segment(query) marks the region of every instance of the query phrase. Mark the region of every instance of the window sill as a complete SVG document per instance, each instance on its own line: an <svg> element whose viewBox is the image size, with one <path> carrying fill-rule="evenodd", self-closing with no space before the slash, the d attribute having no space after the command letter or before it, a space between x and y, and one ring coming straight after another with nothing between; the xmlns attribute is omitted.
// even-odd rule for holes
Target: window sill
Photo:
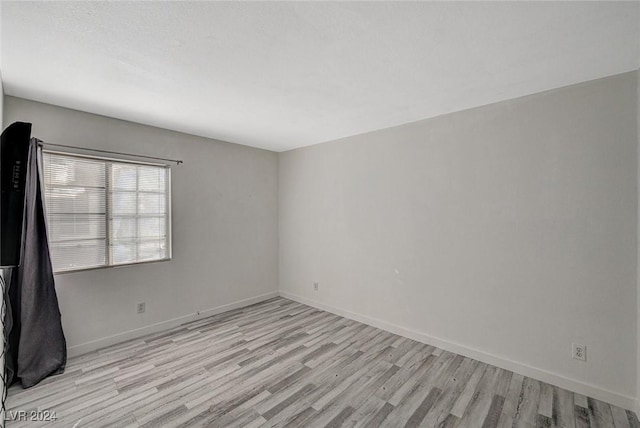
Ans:
<svg viewBox="0 0 640 428"><path fill-rule="evenodd" d="M106 266L86 267L88 268L73 269L56 272L54 272L54 275L64 275L95 270L112 269L124 268L129 267L148 264L167 262L171 261L172 257L167 258L154 260L143 261L131 263L122 264Z"/></svg>

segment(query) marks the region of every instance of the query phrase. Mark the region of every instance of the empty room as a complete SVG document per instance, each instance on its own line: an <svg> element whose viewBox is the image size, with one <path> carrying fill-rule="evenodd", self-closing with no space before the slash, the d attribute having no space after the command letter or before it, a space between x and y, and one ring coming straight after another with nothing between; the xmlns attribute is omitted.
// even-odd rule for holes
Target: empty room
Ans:
<svg viewBox="0 0 640 428"><path fill-rule="evenodd" d="M12 427L589 427L640 428L640 238L640 1L426 2L0 1L0 262L2 399L0 426Z"/></svg>

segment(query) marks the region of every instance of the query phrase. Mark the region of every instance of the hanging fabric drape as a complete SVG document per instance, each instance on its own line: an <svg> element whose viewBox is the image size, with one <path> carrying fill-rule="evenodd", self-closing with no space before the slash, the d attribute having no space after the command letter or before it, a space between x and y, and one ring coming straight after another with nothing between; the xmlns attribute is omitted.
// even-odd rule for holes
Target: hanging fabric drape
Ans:
<svg viewBox="0 0 640 428"><path fill-rule="evenodd" d="M41 141L32 138L29 144L29 156L27 164L27 174L24 221L22 231L21 264L12 271L10 287L8 291L10 308L7 312L5 328L9 338L9 344L6 365L9 384L19 380L25 388L33 386L49 375L63 372L66 364L66 342L61 323L61 317L56 292L47 236L47 231L44 207Z"/></svg>

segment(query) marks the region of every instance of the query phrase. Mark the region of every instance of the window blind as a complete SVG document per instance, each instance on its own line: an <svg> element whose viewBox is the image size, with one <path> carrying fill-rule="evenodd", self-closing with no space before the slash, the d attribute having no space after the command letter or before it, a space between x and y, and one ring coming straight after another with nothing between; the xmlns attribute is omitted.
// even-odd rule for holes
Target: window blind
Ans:
<svg viewBox="0 0 640 428"><path fill-rule="evenodd" d="M170 171L168 167L44 152L45 205L47 216L50 247L54 271L58 272L166 259L170 257L169 180Z"/></svg>

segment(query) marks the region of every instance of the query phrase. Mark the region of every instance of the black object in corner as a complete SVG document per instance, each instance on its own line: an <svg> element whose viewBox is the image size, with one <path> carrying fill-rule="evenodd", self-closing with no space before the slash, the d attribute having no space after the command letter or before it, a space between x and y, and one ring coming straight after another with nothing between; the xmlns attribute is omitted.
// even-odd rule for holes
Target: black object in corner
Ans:
<svg viewBox="0 0 640 428"><path fill-rule="evenodd" d="M27 164L32 124L23 122L15 122L2 132L0 147L0 187L1 191L0 206L0 267L14 267L20 265L20 254L22 231L22 225L24 216Z"/></svg>

